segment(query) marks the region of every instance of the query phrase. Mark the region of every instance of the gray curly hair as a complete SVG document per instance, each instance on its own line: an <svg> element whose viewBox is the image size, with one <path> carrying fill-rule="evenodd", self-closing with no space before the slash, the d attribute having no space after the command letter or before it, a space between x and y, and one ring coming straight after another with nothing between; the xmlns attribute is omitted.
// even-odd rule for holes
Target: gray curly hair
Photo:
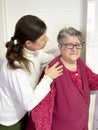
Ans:
<svg viewBox="0 0 98 130"><path fill-rule="evenodd" d="M72 27L66 28L65 26L64 28L60 30L58 34L57 39L58 44L64 44L64 42L68 36L74 36L78 37L78 38L81 43L85 43L83 41L83 36L82 32L79 31Z"/></svg>

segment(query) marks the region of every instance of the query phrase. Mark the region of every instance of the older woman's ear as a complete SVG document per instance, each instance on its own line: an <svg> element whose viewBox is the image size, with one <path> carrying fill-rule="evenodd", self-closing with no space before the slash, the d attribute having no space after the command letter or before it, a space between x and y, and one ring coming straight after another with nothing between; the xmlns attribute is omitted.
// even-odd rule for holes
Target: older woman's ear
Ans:
<svg viewBox="0 0 98 130"><path fill-rule="evenodd" d="M63 47L61 46L63 45L59 44L58 45L59 50Z"/></svg>

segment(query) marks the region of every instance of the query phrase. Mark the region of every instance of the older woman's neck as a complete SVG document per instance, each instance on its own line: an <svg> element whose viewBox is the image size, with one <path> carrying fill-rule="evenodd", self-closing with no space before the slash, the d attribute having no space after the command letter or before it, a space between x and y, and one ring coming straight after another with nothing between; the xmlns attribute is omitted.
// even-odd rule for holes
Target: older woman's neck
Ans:
<svg viewBox="0 0 98 130"><path fill-rule="evenodd" d="M76 61L72 61L66 60L61 57L61 60L65 67L70 70L72 71L76 71L77 69L77 62Z"/></svg>

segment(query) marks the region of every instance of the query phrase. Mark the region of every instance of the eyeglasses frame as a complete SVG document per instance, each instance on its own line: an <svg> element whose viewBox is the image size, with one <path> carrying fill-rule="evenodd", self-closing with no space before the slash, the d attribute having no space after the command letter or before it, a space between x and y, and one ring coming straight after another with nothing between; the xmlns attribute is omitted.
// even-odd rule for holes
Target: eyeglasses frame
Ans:
<svg viewBox="0 0 98 130"><path fill-rule="evenodd" d="M79 43L75 44L71 43L66 43L60 44L66 46L67 49L72 49L75 47L77 49L82 49L83 47L84 41L83 43ZM72 48L68 47L68 45L72 45L72 47L70 47ZM80 44L80 48L78 48L79 46Z"/></svg>

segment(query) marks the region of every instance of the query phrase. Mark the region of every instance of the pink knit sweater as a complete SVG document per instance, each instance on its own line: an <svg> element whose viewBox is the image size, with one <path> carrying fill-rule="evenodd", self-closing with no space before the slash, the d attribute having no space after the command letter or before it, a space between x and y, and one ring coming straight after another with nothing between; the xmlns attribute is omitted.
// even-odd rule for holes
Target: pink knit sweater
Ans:
<svg viewBox="0 0 98 130"><path fill-rule="evenodd" d="M38 105L31 111L28 123L27 128L26 130L51 130L52 118L54 103L54 99L56 92L56 88L53 88L55 87L51 85L51 90L49 94L44 98L42 102ZM97 89L98 91L98 75L93 73L87 66L86 69L89 86L89 89L91 90L95 90ZM84 95L82 86L81 76L80 76L76 79L77 76L75 76L73 75L77 72L72 73L74 72L70 72L72 78L75 82L79 88L80 92ZM78 74L80 75L80 70L77 70Z"/></svg>
<svg viewBox="0 0 98 130"><path fill-rule="evenodd" d="M31 111L28 123L27 128L26 130L51 130L52 115L53 111L54 102L55 88L54 89L51 85L51 90L49 94L44 98L42 102ZM34 122L35 126L35 127L34 129L34 125L32 125L32 121Z"/></svg>

